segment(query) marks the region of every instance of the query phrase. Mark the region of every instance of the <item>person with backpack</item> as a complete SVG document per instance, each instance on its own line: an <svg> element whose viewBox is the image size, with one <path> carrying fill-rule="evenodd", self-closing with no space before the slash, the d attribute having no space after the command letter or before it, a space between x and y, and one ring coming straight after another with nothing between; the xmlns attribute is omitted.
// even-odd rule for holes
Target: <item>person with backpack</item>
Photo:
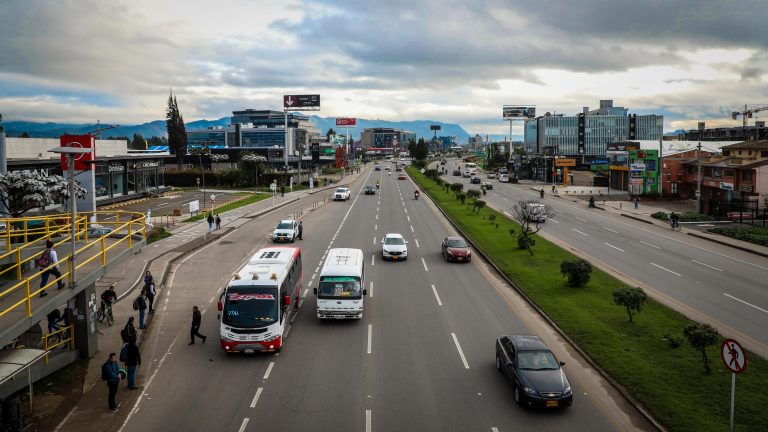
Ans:
<svg viewBox="0 0 768 432"><path fill-rule="evenodd" d="M124 347L126 348L125 357L125 362L127 369L127 388L130 390L134 390L138 388L135 383L136 379L137 368L141 363L141 358L138 346L134 343L129 343Z"/></svg>
<svg viewBox="0 0 768 432"><path fill-rule="evenodd" d="M145 290L142 290L141 294L137 297L134 303L134 309L139 311L139 329L145 329L145 315L147 308L147 303L145 299Z"/></svg>
<svg viewBox="0 0 768 432"><path fill-rule="evenodd" d="M124 343L131 343L131 342L135 343L137 340L137 333L134 324L134 316L129 317L127 324L122 331L121 329L121 338Z"/></svg>
<svg viewBox="0 0 768 432"><path fill-rule="evenodd" d="M214 218L211 211L211 213L208 214L207 220L209 227L209 233L212 233L213 229Z"/></svg>
<svg viewBox="0 0 768 432"><path fill-rule="evenodd" d="M116 403L115 399L121 377L118 372L119 368L116 355L114 352L109 354L107 361L102 366L102 380L107 382L108 390L108 397L109 411L113 412L117 412L120 405Z"/></svg>
<svg viewBox="0 0 768 432"><path fill-rule="evenodd" d="M217 214L215 218L216 230L220 230L221 228L221 223L222 221L219 215Z"/></svg>
<svg viewBox="0 0 768 432"><path fill-rule="evenodd" d="M151 271L146 271L144 279L145 287L144 285L144 290L148 304L148 313L154 313L153 304L154 299L156 295L156 291L154 282L153 277L150 272Z"/></svg>
<svg viewBox="0 0 768 432"><path fill-rule="evenodd" d="M56 252L53 248L54 244L51 240L46 240L46 248L36 260L37 267L41 269L46 269L41 275L40 289L46 286L50 275L53 274L57 279L61 277L61 273L58 267L58 257ZM58 280L57 289L61 289L65 287L65 283L61 280ZM40 292L40 298L44 297L48 294L44 290ZM52 267L48 268L47 267L52 265Z"/></svg>

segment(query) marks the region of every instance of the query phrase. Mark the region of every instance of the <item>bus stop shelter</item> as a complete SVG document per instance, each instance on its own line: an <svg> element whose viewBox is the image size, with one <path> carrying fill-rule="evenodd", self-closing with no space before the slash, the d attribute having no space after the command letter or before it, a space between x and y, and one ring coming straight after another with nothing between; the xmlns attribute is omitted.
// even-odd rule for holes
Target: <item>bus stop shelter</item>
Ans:
<svg viewBox="0 0 768 432"><path fill-rule="evenodd" d="M44 358L47 352L46 350L25 348L9 349L0 350L0 388L9 381L18 378L18 375L22 373L26 370L29 390L30 410L32 409L33 391L32 382L32 373L31 368L34 363ZM15 415L3 412L3 419L14 418ZM21 422L21 413L19 409L16 413L19 422ZM17 409L12 406L3 406L3 411L7 409Z"/></svg>

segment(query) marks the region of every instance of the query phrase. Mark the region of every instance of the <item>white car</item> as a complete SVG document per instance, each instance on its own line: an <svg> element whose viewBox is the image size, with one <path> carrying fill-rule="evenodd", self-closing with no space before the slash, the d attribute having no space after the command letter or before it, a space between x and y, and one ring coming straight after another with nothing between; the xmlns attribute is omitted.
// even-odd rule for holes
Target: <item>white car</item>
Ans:
<svg viewBox="0 0 768 432"><path fill-rule="evenodd" d="M498 178L498 181L504 183L509 182L509 176L506 174L500 174Z"/></svg>
<svg viewBox="0 0 768 432"><path fill-rule="evenodd" d="M281 220L272 234L272 239L274 243L281 242L294 242L298 235L298 222L294 220L290 219Z"/></svg>
<svg viewBox="0 0 768 432"><path fill-rule="evenodd" d="M340 200L349 200L351 195L351 193L349 189L344 187L340 187L335 190L333 197L334 202L335 201Z"/></svg>
<svg viewBox="0 0 768 432"><path fill-rule="evenodd" d="M387 233L381 242L382 244L382 259L399 260L407 260L407 243L401 234L393 233Z"/></svg>
<svg viewBox="0 0 768 432"><path fill-rule="evenodd" d="M546 209L544 204L538 203L527 203L527 218L532 221L539 222L545 222L547 219Z"/></svg>

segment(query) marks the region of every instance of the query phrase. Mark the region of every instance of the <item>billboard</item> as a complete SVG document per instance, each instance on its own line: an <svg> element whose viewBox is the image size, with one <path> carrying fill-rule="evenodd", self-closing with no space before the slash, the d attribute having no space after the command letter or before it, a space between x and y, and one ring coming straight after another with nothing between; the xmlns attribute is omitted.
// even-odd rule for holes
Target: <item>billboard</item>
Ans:
<svg viewBox="0 0 768 432"><path fill-rule="evenodd" d="M572 166L570 167L576 166L576 160L574 159L555 159L555 166L561 167L565 167Z"/></svg>
<svg viewBox="0 0 768 432"><path fill-rule="evenodd" d="M320 95L284 95L284 109L288 111L297 110L320 110Z"/></svg>
<svg viewBox="0 0 768 432"><path fill-rule="evenodd" d="M623 142L619 143L607 143L607 149L606 154L616 153L626 153L632 150L636 150L640 148L639 143L633 142Z"/></svg>
<svg viewBox="0 0 768 432"><path fill-rule="evenodd" d="M439 125L430 125L430 130L433 131L439 131L441 130L441 126Z"/></svg>
<svg viewBox="0 0 768 432"><path fill-rule="evenodd" d="M74 155L74 167L75 171L85 171L91 169L91 163L95 158L95 137L88 135L62 135L60 138L60 143L61 147L69 147L90 148L94 150L90 153L78 154ZM68 171L67 157L64 153L61 156L61 167L63 171Z"/></svg>
<svg viewBox="0 0 768 432"><path fill-rule="evenodd" d="M536 110L534 106L520 106L505 105L503 108L503 119L517 119L532 118L536 116Z"/></svg>
<svg viewBox="0 0 768 432"><path fill-rule="evenodd" d="M337 127L352 126L352 127L356 126L356 118L336 118L336 125Z"/></svg>

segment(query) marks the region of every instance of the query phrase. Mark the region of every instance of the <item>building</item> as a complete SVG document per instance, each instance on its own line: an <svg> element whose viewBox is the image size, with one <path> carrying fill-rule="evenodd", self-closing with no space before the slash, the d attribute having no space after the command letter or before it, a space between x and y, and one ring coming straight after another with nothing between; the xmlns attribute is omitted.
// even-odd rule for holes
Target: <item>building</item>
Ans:
<svg viewBox="0 0 768 432"><path fill-rule="evenodd" d="M627 108L613 106L613 100L600 100L600 108L594 110L584 107L582 113L572 116L546 114L537 118L526 120L524 128L524 142L527 153L542 155L546 153L545 149L552 149L554 154L569 157L580 157L584 162L605 157L607 143L628 140L661 140L663 133L663 116L629 114Z"/></svg>
<svg viewBox="0 0 768 432"><path fill-rule="evenodd" d="M754 126L738 127L704 128L706 129L684 131L676 136L678 140L701 141L731 141L738 142L751 141L768 140L768 128L765 124L765 121L756 121Z"/></svg>
<svg viewBox="0 0 768 432"><path fill-rule="evenodd" d="M473 148L482 147L484 141L482 136L478 134L477 134L473 137L469 137L468 139L468 143L469 147Z"/></svg>
<svg viewBox="0 0 768 432"><path fill-rule="evenodd" d="M361 134L361 142L363 147L367 149L372 148L388 148L407 147L409 141L416 140L416 134L413 132L391 128L365 128Z"/></svg>

